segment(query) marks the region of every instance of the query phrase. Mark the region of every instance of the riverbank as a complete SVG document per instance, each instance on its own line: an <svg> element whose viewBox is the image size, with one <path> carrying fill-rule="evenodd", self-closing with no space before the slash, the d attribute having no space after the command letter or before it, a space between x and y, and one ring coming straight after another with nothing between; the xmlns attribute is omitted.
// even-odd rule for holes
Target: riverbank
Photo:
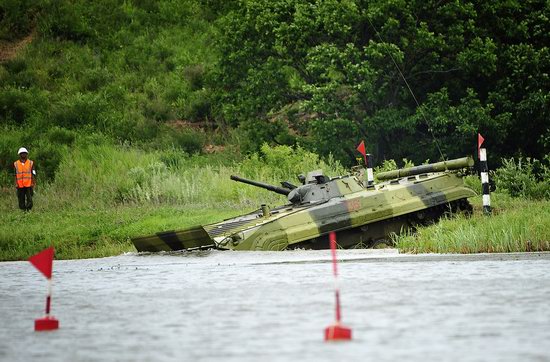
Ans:
<svg viewBox="0 0 550 362"><path fill-rule="evenodd" d="M203 204L175 205L121 205L108 207L91 204L87 207L80 204L71 207L69 203L59 203L64 206L55 208L46 202L47 195L42 195L38 192L35 199L37 207L28 213L23 213L15 208L15 195L5 189L2 193L3 218L0 228L0 261L24 260L36 252L52 244L56 247L56 259L76 259L112 256L135 251L129 238L165 230L177 229L221 220L252 210L254 205L230 204L215 208ZM514 199L502 194L493 194L493 216L482 215L480 196L470 199L475 211L471 217L459 215L430 226L419 228L416 233L396 237L396 248L403 253L481 253L550 251L550 202Z"/></svg>
<svg viewBox="0 0 550 362"><path fill-rule="evenodd" d="M494 253L517 252L550 251L550 201L537 201L514 198L498 193L492 195L493 213L489 216L483 215L480 196L469 200L474 205L474 213L470 218L460 214L452 218L444 219L431 226L419 228L416 232L402 235L395 239L396 245L400 251L408 253Z"/></svg>
<svg viewBox="0 0 550 362"><path fill-rule="evenodd" d="M0 260L24 260L37 251L52 245L56 247L56 259L79 259L112 256L135 250L129 238L136 236L150 234L162 230L169 230L207 223L230 217L243 211L238 209L207 210L198 205L175 206L123 205L109 208L86 207L64 208L60 210L49 210L38 206L30 212L25 213L13 208L3 219L0 228ZM40 204L40 196L36 195L36 203Z"/></svg>

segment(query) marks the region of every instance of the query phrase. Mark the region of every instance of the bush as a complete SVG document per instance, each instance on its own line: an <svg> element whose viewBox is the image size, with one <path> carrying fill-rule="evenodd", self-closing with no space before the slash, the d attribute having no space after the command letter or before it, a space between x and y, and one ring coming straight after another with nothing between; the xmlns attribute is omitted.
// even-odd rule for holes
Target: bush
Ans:
<svg viewBox="0 0 550 362"><path fill-rule="evenodd" d="M108 84L112 77L108 70L104 68L94 68L90 69L85 69L82 76L81 83L81 89L84 91L88 91L93 92L97 91L104 86Z"/></svg>
<svg viewBox="0 0 550 362"><path fill-rule="evenodd" d="M174 130L171 135L171 138L174 146L179 148L185 152L189 154L199 153L202 152L206 139L205 133L201 130L197 130L190 128L181 130L178 131Z"/></svg>
<svg viewBox="0 0 550 362"><path fill-rule="evenodd" d="M128 114L122 119L113 120L111 124L109 124L110 134L115 138L120 141L143 142L151 141L157 137L159 133L159 127L158 123L152 120L144 118L141 114L132 112ZM135 114L135 118L131 117Z"/></svg>
<svg viewBox="0 0 550 362"><path fill-rule="evenodd" d="M90 125L94 126L98 124L103 115L106 111L107 102L99 95L91 93L76 93L71 97L63 100L58 103L54 109L52 117L54 123L62 127L69 128L77 128L86 125Z"/></svg>
<svg viewBox="0 0 550 362"><path fill-rule="evenodd" d="M179 149L174 148L170 148L162 151L160 156L160 160L170 169L175 169L180 168L183 164L187 156L187 154Z"/></svg>
<svg viewBox="0 0 550 362"><path fill-rule="evenodd" d="M83 11L87 5L77 3L75 4L59 1L52 1L46 3L44 12L49 15L42 18L39 26L42 33L52 35L50 37L82 42L91 36L91 30L87 22L87 18Z"/></svg>
<svg viewBox="0 0 550 362"><path fill-rule="evenodd" d="M374 168L375 174L382 172L397 170L398 168L396 161L392 159L386 160L387 159L383 160L382 164Z"/></svg>
<svg viewBox="0 0 550 362"><path fill-rule="evenodd" d="M211 112L212 106L210 98L208 91L203 89L190 93L183 112L183 117L192 121L200 121L205 120L211 117Z"/></svg>
<svg viewBox="0 0 550 362"><path fill-rule="evenodd" d="M306 150L299 146L294 147L286 146L278 146L272 147L265 143L261 147L260 152L253 154L242 162L240 169L243 175L247 177L256 177L261 174L263 169L271 178L263 181L271 181L278 182L290 178L295 182L297 174L303 174L316 169L322 169L328 176L338 176L346 173L345 169L329 155L326 162L320 159L318 155Z"/></svg>
<svg viewBox="0 0 550 362"><path fill-rule="evenodd" d="M8 88L0 90L0 118L7 122L21 125L24 124L31 111L30 105L30 101L28 93L20 89Z"/></svg>
<svg viewBox="0 0 550 362"><path fill-rule="evenodd" d="M519 197L538 200L541 199L550 199L550 155L547 155L542 162L535 159L519 157L517 161L512 158L502 160L503 166L495 171L492 175L495 181L497 189L507 193L513 197Z"/></svg>
<svg viewBox="0 0 550 362"><path fill-rule="evenodd" d="M0 39L9 40L14 40L29 33L34 24L35 15L40 2L33 0L3 0L0 5Z"/></svg>
<svg viewBox="0 0 550 362"><path fill-rule="evenodd" d="M35 163L37 172L37 177L40 182L53 180L63 157L67 150L66 146L52 144L45 142L40 142L35 146L33 148L33 156L29 155L29 158L33 159Z"/></svg>
<svg viewBox="0 0 550 362"><path fill-rule="evenodd" d="M464 182L465 185L473 190L478 194L482 195L482 185L480 177L476 175L468 175L463 178Z"/></svg>
<svg viewBox="0 0 550 362"><path fill-rule="evenodd" d="M174 117L174 114L170 105L163 99L159 97L156 97L153 99L145 101L142 105L143 109L143 113L146 118L151 119L155 121L166 121Z"/></svg>
<svg viewBox="0 0 550 362"><path fill-rule="evenodd" d="M183 69L183 75L184 79L188 82L190 86L193 91L199 90L203 88L204 82L204 78L205 70L203 64L192 65L188 66Z"/></svg>
<svg viewBox="0 0 550 362"><path fill-rule="evenodd" d="M387 160L387 159L383 160L382 164L374 168L374 171L375 175L381 172L384 172L396 170L402 168L406 168L415 167L414 163L406 158L403 158L403 166L399 167L396 161L392 159ZM364 162L361 158L361 164Z"/></svg>
<svg viewBox="0 0 550 362"><path fill-rule="evenodd" d="M14 130L5 127L0 130L0 185L3 186L13 185L13 174L12 167L13 162L17 160L17 149L22 146L22 132Z"/></svg>
<svg viewBox="0 0 550 362"><path fill-rule="evenodd" d="M54 127L49 129L47 133L50 143L55 144L65 145L69 145L73 144L76 138L76 132L62 128L58 127Z"/></svg>

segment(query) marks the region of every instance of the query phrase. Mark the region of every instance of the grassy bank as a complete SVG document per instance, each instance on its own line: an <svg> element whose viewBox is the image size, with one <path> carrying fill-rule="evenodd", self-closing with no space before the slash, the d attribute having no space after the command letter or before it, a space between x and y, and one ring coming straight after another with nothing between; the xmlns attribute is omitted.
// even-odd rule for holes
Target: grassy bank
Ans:
<svg viewBox="0 0 550 362"><path fill-rule="evenodd" d="M98 257L112 255L135 250L130 241L132 237L212 222L253 210L263 203L277 205L286 202L286 197L229 180L229 175L234 174L275 184L283 180L295 180L296 174L320 167L333 176L345 172L337 163L320 161L317 156L301 149L293 150L289 147L264 147L261 153L243 157L228 150L218 154L191 156L175 149L145 151L139 148L107 142L91 143L85 140L76 140L75 147L65 149L53 181L45 184L39 181L34 198L35 207L27 214L18 209L14 187L0 190L0 213L3 217L0 223L0 260L24 260L34 253L52 244L56 246L56 258L63 259Z"/></svg>
<svg viewBox="0 0 550 362"><path fill-rule="evenodd" d="M236 208L222 209L205 209L200 205L172 206L152 206L148 205L132 206L125 205L108 208L79 208L67 207L54 211L38 207L43 199L38 192L36 199L37 208L28 214L14 210L6 215L0 228L0 260L24 260L38 251L51 245L56 246L56 259L67 259L101 257L122 254L120 253L135 251L129 237L148 234L164 230L171 230L215 221L235 215L242 211ZM6 198L13 195L3 194Z"/></svg>
<svg viewBox="0 0 550 362"><path fill-rule="evenodd" d="M481 207L481 198L477 197L470 200L474 206L474 213L472 217L459 216L449 219L445 219L436 224L418 229L416 233L398 236L395 240L398 248L403 252L414 253L476 253L550 251L550 201L534 201L517 198L512 198L504 194L492 194L493 215L484 217Z"/></svg>
<svg viewBox="0 0 550 362"><path fill-rule="evenodd" d="M59 208L52 207L54 195L43 195L40 191L35 195L36 207L31 213L20 213L15 206L15 196L12 190L3 190L2 195L2 210L6 212L0 227L0 260L21 260L52 244L56 246L56 259L69 259L111 256L135 250L129 239L133 236L149 234L162 230L170 230L217 221L254 209L253 201L246 203L191 204L181 205L122 204L109 207L62 204ZM420 228L416 233L397 237L397 247L401 252L416 253L456 253L550 251L550 201L530 202L511 198L501 194L493 194L494 216L487 217L482 214L479 197L472 199L475 209L473 217L468 218L461 216L443 220L432 226ZM263 200L258 194L256 204Z"/></svg>
<svg viewBox="0 0 550 362"><path fill-rule="evenodd" d="M60 259L99 257L134 251L130 238L151 233L213 222L255 209L262 203L278 205L287 201L283 196L260 189L230 181L229 176L234 174L275 184L282 180L296 181L295 174L322 167L329 176L347 173L338 163L331 161L323 162L314 154L299 148L295 150L285 146L273 147L264 146L260 153L245 157L229 150L218 153L191 156L176 149L148 150L102 139L96 142L77 137L73 147L64 147L53 181L39 182L34 199L35 207L29 214L18 210L14 188L4 187L0 192L0 260L22 260L52 244L57 248L56 257ZM470 253L550 250L550 201L528 201L523 198L512 198L498 193L493 195L494 216L488 217L482 216L480 196L471 200L475 208L473 217L467 218L459 216L419 230L414 234L400 236L396 240L398 248L404 252ZM474 188L479 188L479 180L472 182Z"/></svg>

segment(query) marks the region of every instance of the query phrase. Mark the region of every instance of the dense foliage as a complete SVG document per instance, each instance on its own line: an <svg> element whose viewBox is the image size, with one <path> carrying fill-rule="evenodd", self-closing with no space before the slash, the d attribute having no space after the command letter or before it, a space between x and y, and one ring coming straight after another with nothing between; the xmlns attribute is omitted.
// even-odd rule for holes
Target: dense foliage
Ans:
<svg viewBox="0 0 550 362"><path fill-rule="evenodd" d="M206 143L229 143L244 151L257 151L263 143L300 146L326 156L330 153L347 166L355 162L355 144L363 138L380 165L384 159L408 159L418 163L442 158L439 149L447 158L474 153L476 132L484 134L494 166L500 158L519 154L540 159L550 152L550 2L542 0L499 0L487 3L470 1L340 0L159 0L103 0L91 2L83 0L1 0L0 5L0 50L19 49L11 56L0 55L0 160L2 184L9 179L6 172L19 145L29 146L47 178L52 178L67 147L71 147L77 134L103 134L117 142L134 144L150 149L176 149L188 153L200 152ZM26 38L31 44L16 48Z"/></svg>
<svg viewBox="0 0 550 362"><path fill-rule="evenodd" d="M299 1L277 0L243 1L220 20L221 34L218 82L221 86L219 107L224 118L247 129L251 138L285 143L302 142L325 154L331 151L341 159L349 159L359 139L366 138L370 149L379 159L409 157L416 161L440 158L434 137L446 156L456 156L471 151L478 131L486 136L490 150L501 156L518 152L539 157L550 150L549 106L550 102L550 2L541 0L477 2L472 1L338 0L317 0ZM419 107L398 71L403 74L420 105Z"/></svg>
<svg viewBox="0 0 550 362"><path fill-rule="evenodd" d="M200 96L205 71L216 58L209 46L213 28L207 19L210 15L198 1L129 1L107 0L98 1L2 0L0 4L0 51L7 53L26 37L33 41L10 56L0 57L0 105L0 181L4 184L10 180L9 173L17 149L23 144L31 150L31 156L37 163L42 180L51 179L59 165L61 154L71 147L77 134L102 134L118 142L138 144L146 148L164 149L174 147L183 152L190 153L201 152L206 140L205 132L199 127L188 127L192 121L203 121L204 109L209 107Z"/></svg>
<svg viewBox="0 0 550 362"><path fill-rule="evenodd" d="M527 158L525 159L520 157L518 160L512 159L503 159L503 166L496 170L493 174L498 190L509 194L509 196L527 199L545 199L550 200L550 156L547 156L543 161Z"/></svg>

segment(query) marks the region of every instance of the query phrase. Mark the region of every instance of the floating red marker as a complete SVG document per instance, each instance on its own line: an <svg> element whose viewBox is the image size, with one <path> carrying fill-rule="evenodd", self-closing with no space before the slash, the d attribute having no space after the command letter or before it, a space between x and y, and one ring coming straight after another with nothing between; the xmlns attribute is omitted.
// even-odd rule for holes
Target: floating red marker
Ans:
<svg viewBox="0 0 550 362"><path fill-rule="evenodd" d="M337 281L338 281L336 250L336 236L335 232L330 232L329 237L331 248L332 257L333 265L333 272L335 280L335 288L336 310L336 322L330 326L325 329L325 341L336 341L351 340L352 332L350 328L341 325L341 313L340 298L339 289Z"/></svg>
<svg viewBox="0 0 550 362"><path fill-rule="evenodd" d="M54 248L50 247L33 256L28 259L48 280L48 289L46 301L45 318L40 318L35 320L35 331L44 331L59 329L59 321L52 316L50 316L50 311L52 288L52 272L53 264Z"/></svg>
<svg viewBox="0 0 550 362"><path fill-rule="evenodd" d="M59 321L53 317L47 316L46 317L37 319L35 321L35 331L44 331L55 330L59 328Z"/></svg>

